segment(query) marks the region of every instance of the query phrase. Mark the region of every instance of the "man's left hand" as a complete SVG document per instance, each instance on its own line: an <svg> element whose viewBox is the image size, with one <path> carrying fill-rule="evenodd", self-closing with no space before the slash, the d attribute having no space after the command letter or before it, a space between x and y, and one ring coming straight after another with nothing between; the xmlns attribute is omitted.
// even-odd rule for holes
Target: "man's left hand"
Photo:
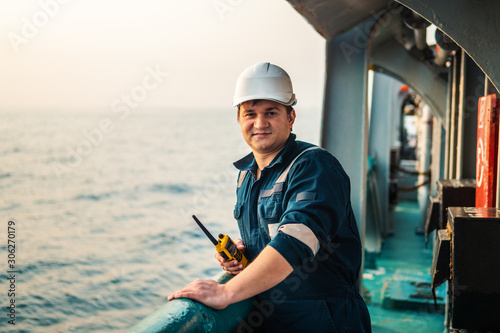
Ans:
<svg viewBox="0 0 500 333"><path fill-rule="evenodd" d="M225 290L225 285L210 279L197 279L182 289L173 293L168 298L168 302L176 298L187 298L196 300L214 309L223 309L230 304L229 299Z"/></svg>

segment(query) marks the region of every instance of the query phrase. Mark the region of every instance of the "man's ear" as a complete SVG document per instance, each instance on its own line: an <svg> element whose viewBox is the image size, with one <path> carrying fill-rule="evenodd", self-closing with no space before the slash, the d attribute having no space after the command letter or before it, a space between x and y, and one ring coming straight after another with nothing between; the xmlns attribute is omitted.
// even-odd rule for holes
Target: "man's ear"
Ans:
<svg viewBox="0 0 500 333"><path fill-rule="evenodd" d="M293 108L290 113L288 119L289 117L289 121L290 129L294 128L293 127L293 126L296 116L295 110Z"/></svg>

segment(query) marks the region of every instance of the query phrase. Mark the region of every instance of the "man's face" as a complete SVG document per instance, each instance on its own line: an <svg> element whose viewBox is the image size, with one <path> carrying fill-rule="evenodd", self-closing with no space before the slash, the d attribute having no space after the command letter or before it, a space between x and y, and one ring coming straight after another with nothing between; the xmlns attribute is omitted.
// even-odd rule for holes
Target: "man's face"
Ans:
<svg viewBox="0 0 500 333"><path fill-rule="evenodd" d="M277 102L267 100L263 100L253 105L253 101L241 103L238 120L241 127L241 131L246 142L251 148L253 152L263 154L269 154L278 153L285 145L290 134L295 118L295 112L293 109L288 117L285 106Z"/></svg>

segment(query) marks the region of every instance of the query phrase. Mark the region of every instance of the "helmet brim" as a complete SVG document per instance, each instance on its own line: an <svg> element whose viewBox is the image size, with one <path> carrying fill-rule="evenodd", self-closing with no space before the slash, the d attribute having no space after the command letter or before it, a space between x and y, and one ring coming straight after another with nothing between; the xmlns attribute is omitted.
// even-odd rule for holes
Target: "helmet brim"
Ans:
<svg viewBox="0 0 500 333"><path fill-rule="evenodd" d="M233 107L237 107L237 106L242 104L242 103L254 100L267 100L277 102L283 105L288 106L292 106L296 105L297 101L294 94L293 94L291 99L287 100L286 100L279 98L273 98L268 96L256 95L247 96L241 97L236 100L233 100Z"/></svg>

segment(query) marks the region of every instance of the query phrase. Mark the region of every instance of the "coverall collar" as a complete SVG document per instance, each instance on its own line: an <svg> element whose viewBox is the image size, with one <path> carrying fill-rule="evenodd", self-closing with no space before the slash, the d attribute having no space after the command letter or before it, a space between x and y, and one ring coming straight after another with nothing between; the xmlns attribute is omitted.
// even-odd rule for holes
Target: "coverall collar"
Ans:
<svg viewBox="0 0 500 333"><path fill-rule="evenodd" d="M289 155L288 153L294 150L297 145L296 140L296 134L291 133L287 141L285 148L280 151L269 165L263 169L271 168L275 165L283 163L284 157ZM257 164L254 157L253 152L239 160L233 163L234 166L241 171L248 171L252 172L252 174L256 175L257 168Z"/></svg>

